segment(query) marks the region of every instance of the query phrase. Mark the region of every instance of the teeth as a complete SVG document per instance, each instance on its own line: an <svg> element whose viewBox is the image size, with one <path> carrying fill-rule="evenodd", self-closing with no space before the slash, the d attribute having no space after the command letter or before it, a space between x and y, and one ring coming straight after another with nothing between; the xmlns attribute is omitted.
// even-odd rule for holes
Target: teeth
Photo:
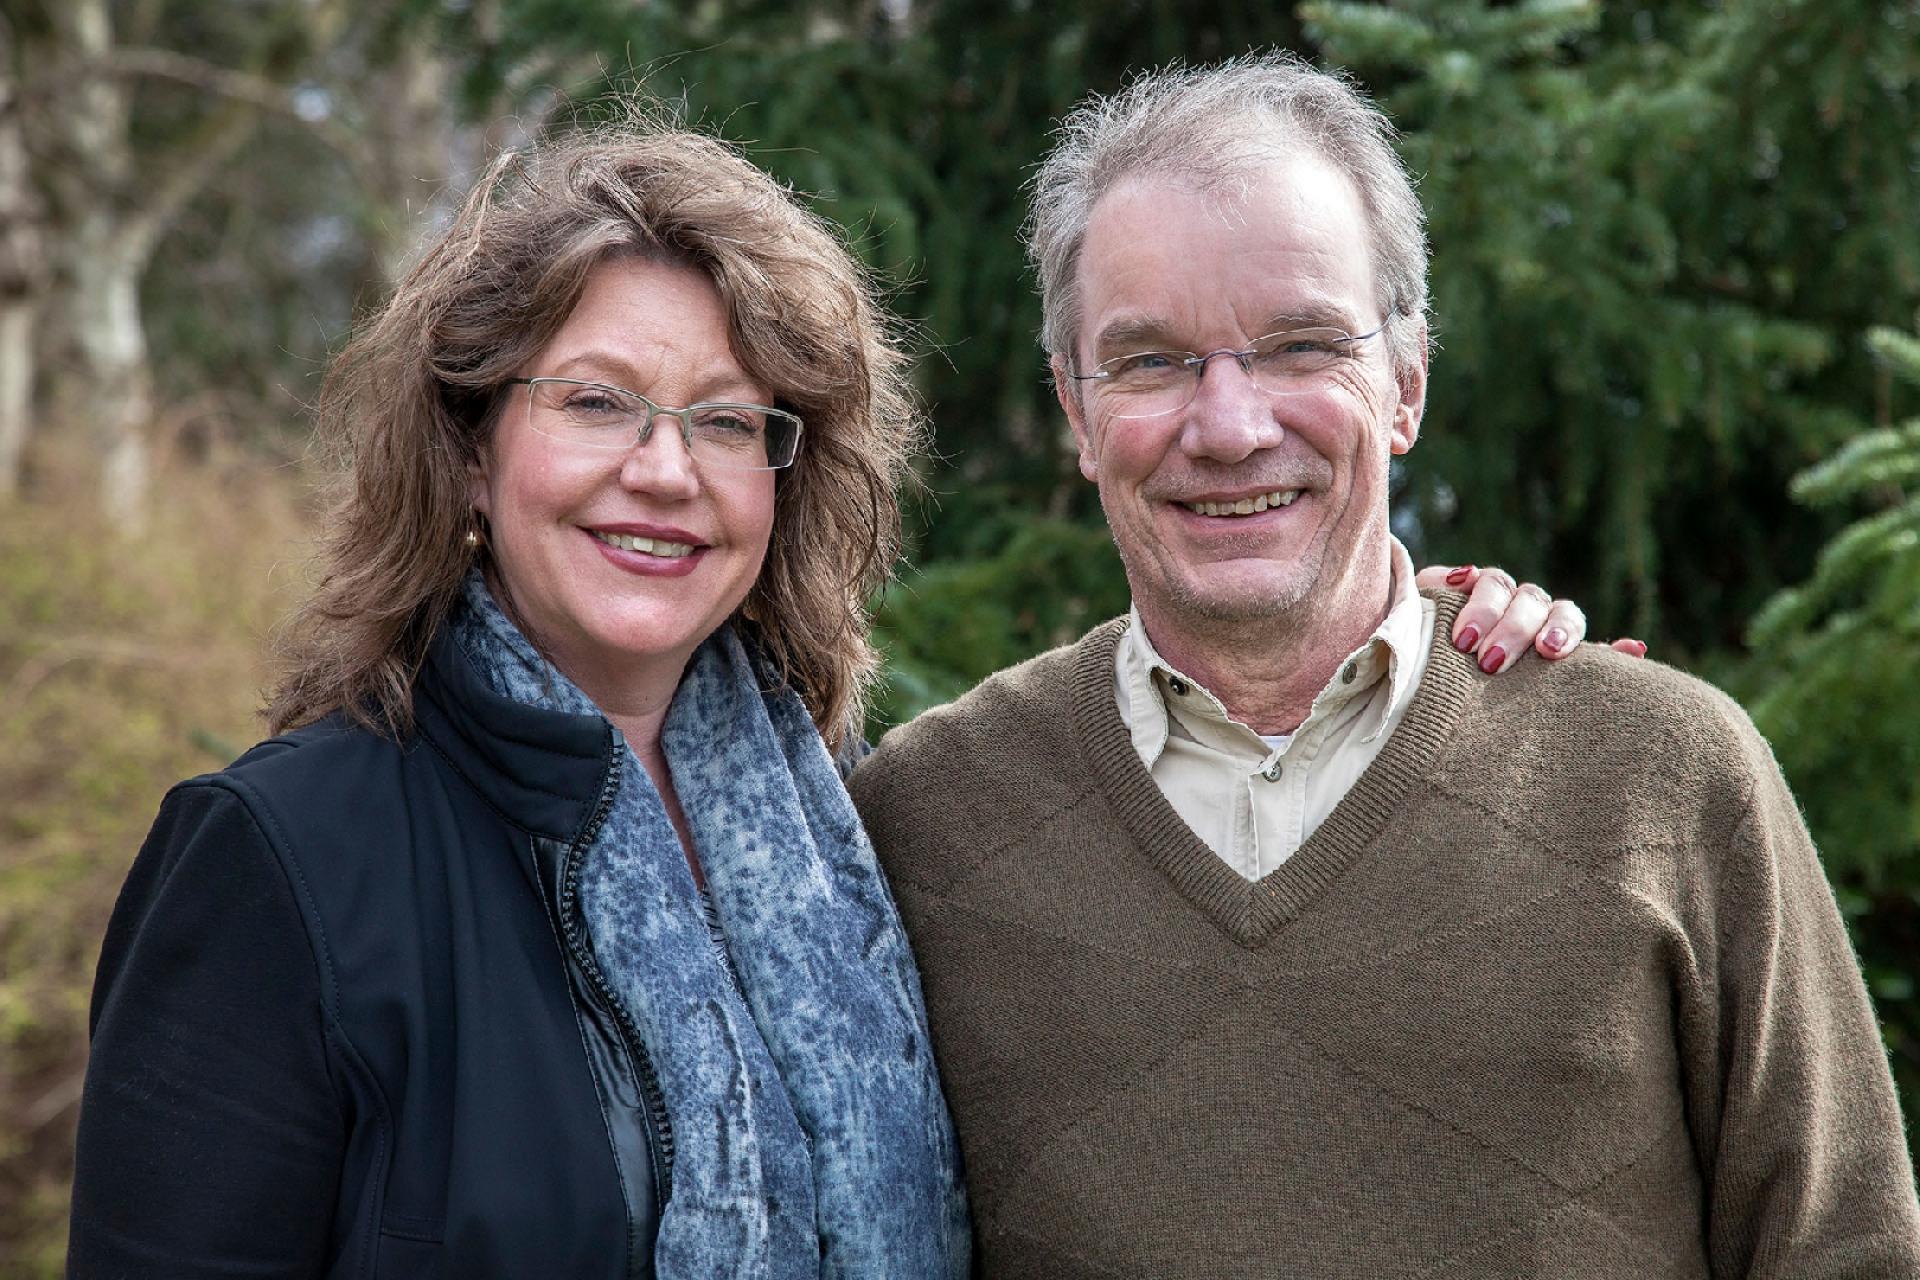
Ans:
<svg viewBox="0 0 1920 1280"><path fill-rule="evenodd" d="M1249 499L1242 499L1235 502L1206 502L1182 503L1186 508L1199 514L1210 516L1248 515L1291 504L1299 494L1300 490L1278 490Z"/></svg>
<svg viewBox="0 0 1920 1280"><path fill-rule="evenodd" d="M666 558L677 558L687 556L695 549L693 545L643 537L589 531L603 542L618 548Z"/></svg>

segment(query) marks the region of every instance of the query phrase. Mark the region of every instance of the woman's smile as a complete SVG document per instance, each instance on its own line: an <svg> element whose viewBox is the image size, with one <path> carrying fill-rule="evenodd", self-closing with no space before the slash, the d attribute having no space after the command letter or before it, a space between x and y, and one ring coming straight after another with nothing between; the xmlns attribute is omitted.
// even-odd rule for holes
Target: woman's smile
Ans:
<svg viewBox="0 0 1920 1280"><path fill-rule="evenodd" d="M591 527L584 530L593 539L600 554L611 564L625 572L662 577L689 575L698 568L709 546L692 535L676 529L623 525L616 527Z"/></svg>

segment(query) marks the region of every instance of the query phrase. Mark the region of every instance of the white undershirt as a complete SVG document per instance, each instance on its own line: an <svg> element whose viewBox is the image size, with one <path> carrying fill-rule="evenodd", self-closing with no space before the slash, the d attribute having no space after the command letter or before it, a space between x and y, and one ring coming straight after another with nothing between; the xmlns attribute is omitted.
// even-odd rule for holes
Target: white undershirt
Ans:
<svg viewBox="0 0 1920 1280"><path fill-rule="evenodd" d="M1349 655L1315 699L1309 715L1292 734L1263 736L1231 717L1211 692L1165 662L1154 648L1135 609L1116 651L1115 672L1117 705L1143 763L1176 812L1233 869L1252 882L1284 863L1328 816L1384 746L1411 701L1426 666L1435 610L1414 588L1412 561L1397 539L1392 543L1392 584L1388 614L1366 643Z"/></svg>

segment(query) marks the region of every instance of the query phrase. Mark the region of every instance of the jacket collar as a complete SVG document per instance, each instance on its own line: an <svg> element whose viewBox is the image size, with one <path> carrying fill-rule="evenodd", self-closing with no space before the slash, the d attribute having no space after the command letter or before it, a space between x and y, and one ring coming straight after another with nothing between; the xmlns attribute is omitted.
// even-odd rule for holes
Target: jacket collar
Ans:
<svg viewBox="0 0 1920 1280"><path fill-rule="evenodd" d="M525 705L494 693L470 663L446 625L438 629L414 688L417 730L508 820L534 834L571 842L593 815L613 760L624 739L611 723L598 715L573 715Z"/></svg>

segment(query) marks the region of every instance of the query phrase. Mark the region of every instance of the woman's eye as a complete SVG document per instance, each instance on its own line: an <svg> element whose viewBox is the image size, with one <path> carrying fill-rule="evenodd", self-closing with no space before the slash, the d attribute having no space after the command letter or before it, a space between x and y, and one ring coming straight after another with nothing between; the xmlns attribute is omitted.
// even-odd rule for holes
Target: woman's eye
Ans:
<svg viewBox="0 0 1920 1280"><path fill-rule="evenodd" d="M565 407L569 412L587 416L607 416L625 413L625 406L615 398L602 392L584 391L571 396L565 403Z"/></svg>
<svg viewBox="0 0 1920 1280"><path fill-rule="evenodd" d="M758 431L759 425L753 417L744 413L726 410L700 414L695 423L699 429L717 434L738 435L751 435Z"/></svg>

